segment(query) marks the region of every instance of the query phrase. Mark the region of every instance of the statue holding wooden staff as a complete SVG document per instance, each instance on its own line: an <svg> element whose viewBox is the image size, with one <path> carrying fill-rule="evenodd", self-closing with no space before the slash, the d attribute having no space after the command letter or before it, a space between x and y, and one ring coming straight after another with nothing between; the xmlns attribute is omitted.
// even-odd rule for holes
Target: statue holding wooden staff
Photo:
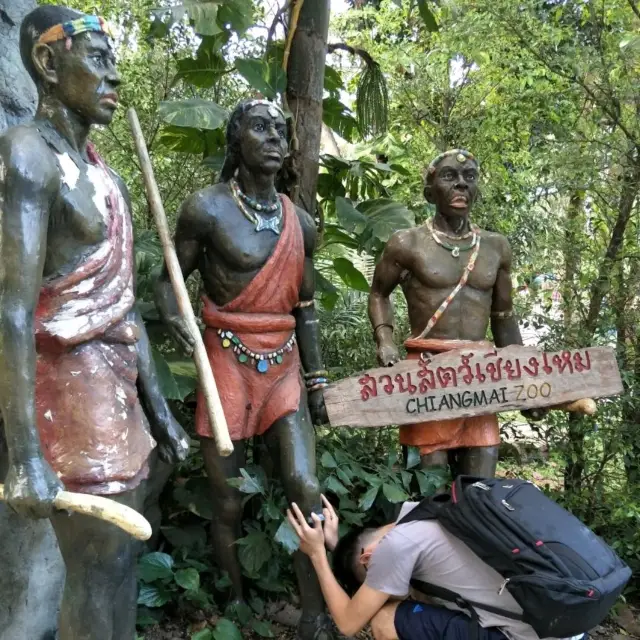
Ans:
<svg viewBox="0 0 640 640"><path fill-rule="evenodd" d="M319 346L319 328L313 301L315 289L313 259L317 233L313 219L275 189L275 180L287 152L286 119L278 106L263 100L251 100L239 104L230 117L227 129L227 152L219 183L191 195L180 208L174 242L184 278L199 269L204 287L202 318L206 327L204 338L235 450L230 457L219 456L202 396L197 400L196 427L210 483L213 513L217 515L211 530L214 548L220 567L228 572L236 598L244 598L242 574L234 542L241 537L242 497L226 480L238 476L245 463L245 440L262 434L279 469L288 501L297 503L306 515L323 513L316 474L315 439L312 423L326 421L322 392L327 382ZM297 552L293 558L303 609L298 635L305 640L331 638L322 596L315 573L306 556ZM194 337L179 315L166 268L158 284L157 306L176 341L191 352Z"/></svg>
<svg viewBox="0 0 640 640"><path fill-rule="evenodd" d="M116 527L89 516L56 511L54 507L73 508L62 489L83 493L84 511L91 510L92 496L105 496L121 505L141 509L149 455L157 444L161 459L172 463L185 458L189 442L161 394L145 327L134 305L133 231L127 190L121 179L107 167L88 139L92 125L109 125L117 107L119 79L105 21L59 6L42 6L25 17L21 29L21 50L24 63L36 84L40 101L34 121L8 130L0 139L0 277L2 298L0 304L0 400L9 455L9 468L4 487L4 499L20 516L51 519L67 570L57 637L61 640L133 640L135 636L136 601L136 547L132 538Z"/></svg>
<svg viewBox="0 0 640 640"><path fill-rule="evenodd" d="M376 268L369 300L369 314L377 346L378 361L389 370L379 369L334 385L324 394L332 425L373 426L400 424L400 443L419 448L423 468L450 468L453 475L464 474L486 477L495 475L500 437L496 412L519 408L531 419L542 417L541 407L551 407L583 398L587 390L597 397L618 393L621 388L613 353L586 354L565 352L551 356L523 347L519 328L513 312L510 245L504 236L480 229L468 219L478 192L479 164L471 153L457 149L441 154L431 162L426 173L425 198L437 208L434 218L418 228L398 232L391 237ZM409 361L399 364L399 353L393 339L394 317L390 294L400 285L407 301L412 336L405 342ZM585 400L569 409L593 412L593 400ZM489 324L494 343L485 340ZM605 374L611 374L605 383L599 379Z"/></svg>

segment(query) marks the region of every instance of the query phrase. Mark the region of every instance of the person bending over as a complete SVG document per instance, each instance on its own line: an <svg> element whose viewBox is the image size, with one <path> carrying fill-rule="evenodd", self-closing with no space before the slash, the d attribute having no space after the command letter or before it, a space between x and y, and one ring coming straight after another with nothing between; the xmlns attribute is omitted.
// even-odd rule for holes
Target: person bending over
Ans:
<svg viewBox="0 0 640 640"><path fill-rule="evenodd" d="M399 523L418 503L410 502L405 503L396 522L381 527L355 529L338 541L338 518L330 504L323 495L325 523L323 528L320 518L312 513L314 525L310 527L295 502L287 512L288 520L300 539L300 550L309 556L316 571L330 614L341 633L352 637L370 623L375 640L538 640L537 634L528 624L477 609L480 629L466 613L449 603L438 606L415 594L409 584L413 578L456 592L465 599L516 613L523 611L508 591L501 588L505 579L480 559L462 542L449 533L436 520ZM333 572L327 557L325 547L333 552ZM572 640L586 640L586 635L581 635Z"/></svg>

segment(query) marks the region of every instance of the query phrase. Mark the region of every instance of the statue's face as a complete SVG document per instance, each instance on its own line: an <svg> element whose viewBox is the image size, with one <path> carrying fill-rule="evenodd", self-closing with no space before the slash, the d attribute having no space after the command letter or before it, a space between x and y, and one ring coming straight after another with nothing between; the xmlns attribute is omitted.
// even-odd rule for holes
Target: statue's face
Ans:
<svg viewBox="0 0 640 640"><path fill-rule="evenodd" d="M452 155L443 159L436 167L436 171L430 189L425 190L429 201L436 205L436 209L443 215L450 217L468 216L477 195L478 170L474 161L465 158L464 162L460 162L457 155Z"/></svg>
<svg viewBox="0 0 640 640"><path fill-rule="evenodd" d="M286 122L281 113L274 107L260 104L253 107L242 118L240 134L240 150L241 160L245 167L251 171L269 174L276 174L281 168L288 149L288 145L286 137Z"/></svg>
<svg viewBox="0 0 640 640"><path fill-rule="evenodd" d="M88 32L74 37L72 48L68 51L64 50L64 43L59 47L55 58L57 82L55 88L55 94L66 106L90 124L107 125L111 122L118 103L118 87L121 81L115 67L115 57L106 35L94 32Z"/></svg>

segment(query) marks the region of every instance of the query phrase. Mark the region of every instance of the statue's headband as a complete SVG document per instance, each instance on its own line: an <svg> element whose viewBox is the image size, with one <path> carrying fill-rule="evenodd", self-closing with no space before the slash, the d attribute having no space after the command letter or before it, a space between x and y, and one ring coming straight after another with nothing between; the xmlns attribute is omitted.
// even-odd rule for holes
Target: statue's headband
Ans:
<svg viewBox="0 0 640 640"><path fill-rule="evenodd" d="M433 179L437 166L446 158L455 155L458 162L463 163L470 159L479 169L479 163L473 154L463 149L452 149L442 153L432 160L427 169L426 174L426 179L429 180Z"/></svg>
<svg viewBox="0 0 640 640"><path fill-rule="evenodd" d="M274 118L280 115L285 118L283 110L276 104L267 100L259 99L248 102L244 110L245 112L257 106L262 105L267 106L268 108L269 115Z"/></svg>
<svg viewBox="0 0 640 640"><path fill-rule="evenodd" d="M55 25L42 33L38 40L39 43L50 43L62 40L70 40L72 37L85 32L95 32L102 33L113 39L113 33L108 23L101 17L91 15L87 15L74 20Z"/></svg>

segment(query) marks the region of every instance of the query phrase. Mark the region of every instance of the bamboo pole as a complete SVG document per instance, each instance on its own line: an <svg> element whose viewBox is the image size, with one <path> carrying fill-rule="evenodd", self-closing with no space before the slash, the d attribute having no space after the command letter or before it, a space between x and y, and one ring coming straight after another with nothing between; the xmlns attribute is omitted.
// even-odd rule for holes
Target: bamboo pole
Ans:
<svg viewBox="0 0 640 640"><path fill-rule="evenodd" d="M132 508L105 497L88 494L84 494L60 491L55 498L53 503L55 508L59 510L65 510L97 518L115 525L139 540L144 541L148 540L152 534L151 526L145 517ZM0 501L4 501L4 486L0 484Z"/></svg>
<svg viewBox="0 0 640 640"><path fill-rule="evenodd" d="M132 131L135 145L140 162L149 204L157 226L164 253L166 264L181 314L194 338L194 350L193 354L201 387L206 401L209 419L219 454L226 457L233 453L233 445L229 435L227 423L207 353L198 327L172 240L168 224L144 138L135 109L131 108L128 112L128 118Z"/></svg>

